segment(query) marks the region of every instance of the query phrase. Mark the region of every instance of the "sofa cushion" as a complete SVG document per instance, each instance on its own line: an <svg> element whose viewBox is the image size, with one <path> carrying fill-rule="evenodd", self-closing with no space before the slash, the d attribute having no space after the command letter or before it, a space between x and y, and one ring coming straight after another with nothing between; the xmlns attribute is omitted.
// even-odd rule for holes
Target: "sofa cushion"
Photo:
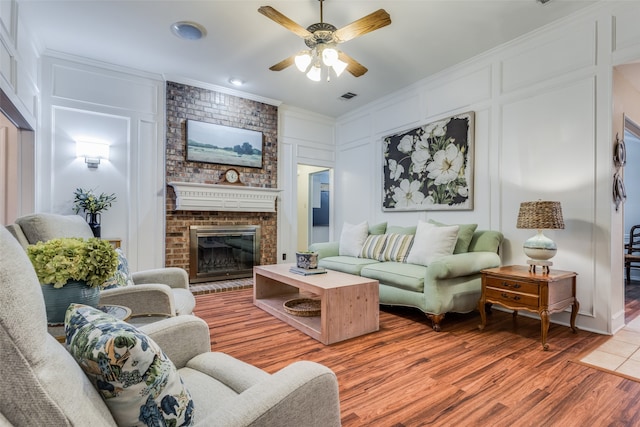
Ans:
<svg viewBox="0 0 640 427"><path fill-rule="evenodd" d="M423 221L419 221L414 239L414 242L406 260L407 263L423 265L428 266L430 262L435 259L452 254L455 246L459 227L457 225L437 227L433 224Z"/></svg>
<svg viewBox="0 0 640 427"><path fill-rule="evenodd" d="M502 242L504 237L502 233L497 231L487 230L482 230L474 232L474 234L468 250L470 252L481 252L485 251L488 252L497 253L500 245Z"/></svg>
<svg viewBox="0 0 640 427"><path fill-rule="evenodd" d="M474 233L477 228L478 224L457 224L459 228L456 244L454 249L453 254L464 253L468 252L468 249L472 239ZM429 222L437 226L448 226L451 224L446 224L433 220L429 220Z"/></svg>
<svg viewBox="0 0 640 427"><path fill-rule="evenodd" d="M101 311L91 307L79 304L72 304L67 311L65 321L66 346L68 350L87 375L105 401L118 425L193 425L193 402L175 367L153 340L133 326Z"/></svg>
<svg viewBox="0 0 640 427"><path fill-rule="evenodd" d="M384 234L379 235L370 235L367 237L359 255L359 257L363 258L378 259L382 253L385 248L387 241L388 235Z"/></svg>
<svg viewBox="0 0 640 427"><path fill-rule="evenodd" d="M345 222L342 229L341 233L339 249L339 255L358 257L365 242L368 236L368 224L366 221L356 225Z"/></svg>
<svg viewBox="0 0 640 427"><path fill-rule="evenodd" d="M379 263L379 261L367 258L358 258L347 256L334 256L320 259L318 263L319 267L351 274L356 275L360 275L360 271L364 266Z"/></svg>
<svg viewBox="0 0 640 427"><path fill-rule="evenodd" d="M370 225L368 229L368 233L371 235L380 235L385 234L387 227L387 222L383 222L378 224Z"/></svg>
<svg viewBox="0 0 640 427"><path fill-rule="evenodd" d="M414 236L410 234L388 234L383 251L377 259L380 261L388 261L405 262L414 240Z"/></svg>
<svg viewBox="0 0 640 427"><path fill-rule="evenodd" d="M121 248L116 248L115 250L118 256L118 266L116 271L113 276L105 281L104 289L112 289L121 287L126 286L130 286L134 285L134 284L128 265L128 261Z"/></svg>
<svg viewBox="0 0 640 427"><path fill-rule="evenodd" d="M64 238L68 237L85 238L85 239L94 237L92 230L86 221L81 217L77 215L62 215L42 213L19 217L15 221L21 228L23 232L30 244L34 244L40 241L44 242L56 238Z"/></svg>
<svg viewBox="0 0 640 427"><path fill-rule="evenodd" d="M408 234L415 235L417 227L417 226L402 227L400 226L388 226L386 232L388 234L404 234L404 235Z"/></svg>
<svg viewBox="0 0 640 427"><path fill-rule="evenodd" d="M382 284L396 287L402 289L418 292L422 292L424 288L424 281L427 267L420 265L395 262L383 262L385 263L371 264L363 267L361 271L361 276L377 280Z"/></svg>

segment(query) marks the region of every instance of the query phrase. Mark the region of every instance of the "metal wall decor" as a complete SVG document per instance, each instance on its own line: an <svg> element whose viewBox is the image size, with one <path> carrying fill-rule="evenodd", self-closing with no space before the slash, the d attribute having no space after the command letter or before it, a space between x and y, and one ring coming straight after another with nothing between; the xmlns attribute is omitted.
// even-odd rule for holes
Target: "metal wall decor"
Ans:
<svg viewBox="0 0 640 427"><path fill-rule="evenodd" d="M619 138L619 134L616 134L616 139L614 144L613 161L616 168L613 178L613 189L612 189L616 212L618 211L620 206L626 199L626 193L623 180L621 175L622 171L621 168L625 166L626 162L626 149L624 140Z"/></svg>
<svg viewBox="0 0 640 427"><path fill-rule="evenodd" d="M613 157L615 166L618 168L625 166L626 162L626 148L624 140L619 139L619 135L616 133L616 141L614 147L614 152Z"/></svg>

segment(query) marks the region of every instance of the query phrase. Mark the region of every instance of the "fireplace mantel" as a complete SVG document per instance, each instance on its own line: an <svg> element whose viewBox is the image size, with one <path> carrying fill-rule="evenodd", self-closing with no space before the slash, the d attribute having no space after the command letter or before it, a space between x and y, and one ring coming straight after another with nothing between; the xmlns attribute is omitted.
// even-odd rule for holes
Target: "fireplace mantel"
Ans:
<svg viewBox="0 0 640 427"><path fill-rule="evenodd" d="M190 211L223 211L246 212L276 212L276 202L278 194L281 190L266 188L229 185L209 184L178 182L167 183L174 188L176 196L176 203L175 210Z"/></svg>

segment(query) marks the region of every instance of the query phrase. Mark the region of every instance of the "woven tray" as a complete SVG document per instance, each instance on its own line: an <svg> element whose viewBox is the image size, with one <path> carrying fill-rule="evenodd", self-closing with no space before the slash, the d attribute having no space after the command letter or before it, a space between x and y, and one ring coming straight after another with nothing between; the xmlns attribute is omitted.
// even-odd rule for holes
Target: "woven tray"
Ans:
<svg viewBox="0 0 640 427"><path fill-rule="evenodd" d="M293 315L303 317L308 317L319 316L321 313L321 302L317 300L305 298L299 298L286 301L283 305L286 312Z"/></svg>

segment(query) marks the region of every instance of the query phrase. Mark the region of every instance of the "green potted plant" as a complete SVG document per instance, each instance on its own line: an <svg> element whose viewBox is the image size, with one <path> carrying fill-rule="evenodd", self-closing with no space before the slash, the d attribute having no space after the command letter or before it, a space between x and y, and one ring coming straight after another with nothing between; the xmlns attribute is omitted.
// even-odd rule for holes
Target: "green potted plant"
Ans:
<svg viewBox="0 0 640 427"><path fill-rule="evenodd" d="M98 196L92 189L86 190L81 188L77 188L74 193L74 202L73 209L76 214L82 210L85 214L85 218L91 227L92 230L95 237L100 237L101 231L101 212L105 211L112 206L112 203L116 201L115 193L110 194L102 193Z"/></svg>
<svg viewBox="0 0 640 427"><path fill-rule="evenodd" d="M67 307L73 302L96 306L100 297L100 288L104 286L106 280L115 274L118 263L117 253L111 244L107 241L96 238L83 239L79 238L59 238L27 246L27 253L29 257L41 284L46 306L48 323L63 323Z"/></svg>

